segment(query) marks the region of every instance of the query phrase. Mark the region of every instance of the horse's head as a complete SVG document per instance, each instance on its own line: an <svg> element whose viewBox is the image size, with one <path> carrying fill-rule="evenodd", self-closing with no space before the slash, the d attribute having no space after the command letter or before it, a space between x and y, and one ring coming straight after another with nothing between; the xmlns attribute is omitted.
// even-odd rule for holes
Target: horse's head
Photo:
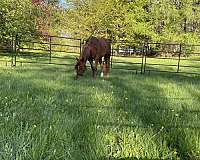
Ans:
<svg viewBox="0 0 200 160"><path fill-rule="evenodd" d="M86 64L83 58L79 58L79 60L77 57L76 61L77 60L75 67L76 73L76 79L77 79L81 76L83 76L84 71L85 73L86 68Z"/></svg>

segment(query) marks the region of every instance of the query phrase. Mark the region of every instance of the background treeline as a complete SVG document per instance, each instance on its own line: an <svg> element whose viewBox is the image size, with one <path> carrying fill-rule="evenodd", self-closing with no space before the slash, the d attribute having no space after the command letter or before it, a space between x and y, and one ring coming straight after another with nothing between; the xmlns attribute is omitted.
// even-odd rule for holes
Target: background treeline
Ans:
<svg viewBox="0 0 200 160"><path fill-rule="evenodd" d="M78 36L86 37L90 35L98 35L105 36L116 39L123 39L136 42L157 41L169 43L177 42L190 43L196 43L199 41L200 31L200 1L196 0L68 0L67 10L64 22L65 22L65 27L69 32L77 35Z"/></svg>
<svg viewBox="0 0 200 160"><path fill-rule="evenodd" d="M0 35L7 33L20 32L25 32L62 35L70 35L79 38L86 38L91 35L112 38L117 40L121 39L136 42L143 42L152 41L170 43L178 42L187 43L198 43L200 36L200 0L65 0L65 5L61 5L59 0L1 0L0 7Z"/></svg>
<svg viewBox="0 0 200 160"><path fill-rule="evenodd" d="M59 0L1 0L0 7L0 49L6 50L11 49L14 43L13 40L15 41L17 45L22 44L21 45L31 45L25 43L21 44L22 41L27 41L35 40L40 41L47 40L42 37L34 36L32 35L38 35L36 34L54 35L59 33L57 33L60 29L60 24L62 7L59 4Z"/></svg>
<svg viewBox="0 0 200 160"><path fill-rule="evenodd" d="M56 13L59 11L58 1L54 0L55 1L39 0L1 0L0 7L0 35L4 34L19 33L42 33L47 34L52 31L50 30L55 30L59 16L58 17Z"/></svg>

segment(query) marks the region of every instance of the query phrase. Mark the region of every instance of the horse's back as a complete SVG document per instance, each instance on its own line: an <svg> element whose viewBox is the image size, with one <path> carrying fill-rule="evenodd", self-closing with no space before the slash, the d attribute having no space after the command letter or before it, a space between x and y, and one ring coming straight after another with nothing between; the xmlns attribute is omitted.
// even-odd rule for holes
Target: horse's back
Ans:
<svg viewBox="0 0 200 160"><path fill-rule="evenodd" d="M109 54L108 53L110 52L111 48L111 40L109 39L103 38L91 37L88 42L92 45L95 45L97 49L99 49L101 53Z"/></svg>

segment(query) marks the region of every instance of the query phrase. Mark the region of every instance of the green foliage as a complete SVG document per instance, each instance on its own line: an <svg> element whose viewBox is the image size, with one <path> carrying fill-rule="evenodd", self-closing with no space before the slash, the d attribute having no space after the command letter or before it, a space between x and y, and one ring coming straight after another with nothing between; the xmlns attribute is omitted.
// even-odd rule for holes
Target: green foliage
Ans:
<svg viewBox="0 0 200 160"><path fill-rule="evenodd" d="M21 41L23 40L30 41L37 38L28 33L52 34L56 32L60 29L59 26L62 19L61 16L62 11L59 7L58 5L58 1L47 1L44 3L35 3L31 1L33 0L2 0L0 4L0 41L2 44L2 46L11 46L12 36L15 40L15 36L17 35L17 39ZM37 40L43 41L41 38Z"/></svg>
<svg viewBox="0 0 200 160"><path fill-rule="evenodd" d="M4 32L4 33L23 32L33 32L35 31L37 22L36 21L36 17L40 16L40 14L36 7L34 6L30 0L2 0L0 4L0 30Z"/></svg>
<svg viewBox="0 0 200 160"><path fill-rule="evenodd" d="M59 0L44 0L45 3L50 4L57 5L59 2Z"/></svg>
<svg viewBox="0 0 200 160"><path fill-rule="evenodd" d="M164 0L160 1L154 0L139 0L133 1L105 0L67 0L68 4L65 23L66 28L70 33L79 35L83 37L86 37L90 35L97 35L105 37L107 33L111 34L107 37L112 37L118 39L125 39L130 41L141 42L152 41L175 42L190 42L185 35L189 34L192 39L191 42L197 42L199 39L198 34L199 36L200 27L199 23L200 17L200 7L195 4L193 0L186 0L182 1L176 0Z"/></svg>
<svg viewBox="0 0 200 160"><path fill-rule="evenodd" d="M123 25L123 17L121 17L123 10L120 6L122 5L115 3L115 1L111 0L106 1L102 0L95 0L93 1L84 1L84 3L79 2L73 3L75 5L67 11L66 21L66 29L70 28L70 33L75 34L82 37L87 37L91 35L96 35L96 34L105 36L107 30L111 30L114 28L116 28L115 32L119 32L120 34L119 29L120 31L119 25Z"/></svg>

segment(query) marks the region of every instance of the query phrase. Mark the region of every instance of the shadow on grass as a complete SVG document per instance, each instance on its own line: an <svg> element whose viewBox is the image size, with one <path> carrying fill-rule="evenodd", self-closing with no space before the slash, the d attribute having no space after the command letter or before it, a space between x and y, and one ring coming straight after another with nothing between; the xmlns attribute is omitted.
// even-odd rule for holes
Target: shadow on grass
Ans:
<svg viewBox="0 0 200 160"><path fill-rule="evenodd" d="M133 104L128 106L124 104L119 101L118 103L118 107L133 115L138 117L141 121L144 127L149 127L153 128L156 135L160 130L163 127L164 134L162 135L164 139L167 143L168 147L176 151L178 156L182 159L195 159L194 150L193 142L188 141L189 137L183 128L189 129L188 128L196 130L199 129L200 126L194 127L196 126L189 126L185 123L187 118L192 117L193 113L188 116L184 116L185 114L184 109L177 114L173 113L171 109L172 107L168 100L161 100L164 94L163 89L158 87L159 86L154 85L149 82L149 84L145 83L139 83L136 88L132 87L131 82L127 81L120 77L124 77L123 76L122 72L119 77L114 77L107 80L115 86L115 88L119 87L128 92L127 94L129 99L134 99L128 104ZM191 77L187 75L178 75L180 76L166 75L161 77L157 74L149 76L149 80L168 80L166 81L184 85L188 85L188 82L192 82L194 86L199 86L199 78ZM114 96L119 99L124 96L122 93L116 91ZM136 104L135 106L134 100L145 103ZM148 99L149 96L155 98L151 99ZM198 97L195 92L194 94L197 98ZM153 123L154 127L150 127ZM153 96L151 91L154 91ZM132 83L135 81L132 79ZM190 118L191 122L193 120Z"/></svg>
<svg viewBox="0 0 200 160"><path fill-rule="evenodd" d="M40 125L43 130L47 129L43 126L48 126L59 123L58 124L53 131L47 133L50 138L47 144L40 143L46 147L42 148L44 153L43 159L51 154L50 150L55 147L60 148L61 143L65 149L61 154L66 154L64 158L79 159L103 159L119 160L121 159L110 156L100 157L96 150L96 144L99 143L96 139L95 125L103 125L105 128L107 125L118 126L119 124L108 123L106 124L95 120L99 113L89 112L89 107L97 109L100 108L90 100L93 93L92 86L97 87L99 91L106 91L102 88L105 83L101 83L99 80L93 81L90 74L90 71L87 71L86 76L79 81L74 82L72 74L75 70L65 70L65 68L43 67L40 68L31 68L31 74L30 69L18 68L15 71L20 74L14 76L11 72L9 75L1 74L1 81L4 86L0 88L4 90L0 93L6 96L10 96L11 99L15 98L22 98L20 103L16 102L8 108L4 107L1 111L9 110L12 112L16 112L20 115L14 123L17 129L19 123L23 122L25 126L26 123ZM117 75L120 74L120 76L111 75L110 78L105 79L105 82L114 86L114 96L117 101L116 110L120 112L120 109L130 113L130 117L137 117L141 122L142 127L148 127L154 124L153 131L155 135L163 128L162 138L166 141L169 148L177 151L178 155L181 159L196 159L193 156L193 148L190 143L185 137L189 137L183 129L184 128L175 128L179 125L184 125L181 121L185 122L186 117L182 116L176 117L176 114L171 111L171 105L164 96L163 89L159 88L156 84L151 82L157 80L162 81L166 80L169 82L178 83L186 85L191 81L196 87L198 84L198 80L188 76L164 76L154 75L146 76L142 75L137 77L133 75L127 79L127 73L123 72L113 72ZM120 158L123 160L136 159L133 154L132 158ZM52 79L52 86L47 86L46 83ZM37 133L32 141L38 140ZM126 97L125 96L129 97L127 101L121 99ZM66 139L70 139L67 147ZM65 117L68 117L70 120L66 122ZM178 115L184 115L181 110ZM5 82L9 79L11 79L10 83ZM159 142L155 141L159 147L160 146ZM130 123L126 127L132 127ZM18 89L18 93L10 93L12 92L16 92ZM147 98L152 96L157 98ZM87 111L85 115L84 107ZM139 158L142 160L148 158ZM39 81L41 80L46 80L43 82ZM126 95L124 95L124 91L126 91ZM192 94L196 95L196 91ZM56 159L56 155L52 158ZM140 103L135 103L136 101Z"/></svg>
<svg viewBox="0 0 200 160"><path fill-rule="evenodd" d="M0 71L1 79L1 86L0 87L1 91L0 96L3 100L0 104L0 113L4 113L2 117L13 117L15 114L14 120L10 119L1 121L2 126L4 129L0 134L2 139L10 139L10 141L0 141L0 147L2 152L6 151L5 143L10 144L10 151L8 151L9 156L8 159L17 158L17 155L27 158L23 151L25 152L34 159L58 159L61 155L63 159L96 159L97 155L95 148L96 140L95 142L94 124L93 120L95 119L97 113L85 113L85 106L93 105L90 98L92 94L90 91L92 87L91 84L95 84L97 82L89 80L85 79L81 81L74 81L72 72L75 70L65 70L65 68L53 68L44 67L26 68L20 67L9 70ZM17 134L21 128L22 136L26 136L26 129L32 131L31 136L31 142L26 142L32 147L22 150L17 138ZM52 152L53 148L57 150L58 154ZM0 159L5 158L2 153ZM34 125L34 131L31 129Z"/></svg>
<svg viewBox="0 0 200 160"><path fill-rule="evenodd" d="M134 157L130 158L110 158L102 157L102 160L161 160L159 159L154 159L142 158L138 158ZM168 160L166 159L161 159L164 160Z"/></svg>

